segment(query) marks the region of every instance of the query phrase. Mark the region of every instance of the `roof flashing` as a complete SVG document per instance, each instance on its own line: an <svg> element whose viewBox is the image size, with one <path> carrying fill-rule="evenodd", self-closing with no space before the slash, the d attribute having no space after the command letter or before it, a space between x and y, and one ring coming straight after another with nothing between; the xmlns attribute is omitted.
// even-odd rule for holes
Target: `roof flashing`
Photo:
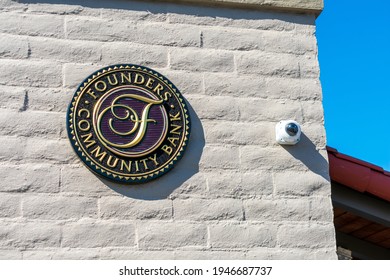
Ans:
<svg viewBox="0 0 390 280"><path fill-rule="evenodd" d="M324 5L322 0L169 0L165 2L179 2L205 5L218 6L224 5L225 6L235 8L260 9L265 9L280 10L296 12L307 13L313 13L319 15L323 9Z"/></svg>

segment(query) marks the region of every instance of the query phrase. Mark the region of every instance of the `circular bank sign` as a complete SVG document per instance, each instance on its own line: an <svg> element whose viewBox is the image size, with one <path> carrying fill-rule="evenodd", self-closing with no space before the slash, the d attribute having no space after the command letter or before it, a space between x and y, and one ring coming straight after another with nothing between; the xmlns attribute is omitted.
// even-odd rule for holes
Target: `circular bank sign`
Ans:
<svg viewBox="0 0 390 280"><path fill-rule="evenodd" d="M68 134L72 145L77 154L88 168L94 172L111 180L123 183L136 183L148 181L162 175L173 167L175 163L182 156L188 141L190 130L190 120L187 106L178 89L166 78L154 70L140 66L127 64L107 67L92 74L83 81L76 91L69 107L67 115L67 122Z"/></svg>

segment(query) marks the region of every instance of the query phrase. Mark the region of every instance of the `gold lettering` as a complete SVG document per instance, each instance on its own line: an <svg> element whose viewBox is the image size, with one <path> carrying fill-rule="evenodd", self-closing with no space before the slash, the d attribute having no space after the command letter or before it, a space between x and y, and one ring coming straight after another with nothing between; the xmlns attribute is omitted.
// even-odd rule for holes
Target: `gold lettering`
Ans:
<svg viewBox="0 0 390 280"><path fill-rule="evenodd" d="M163 90L164 88L159 82L157 85L153 90L153 92L154 92L161 96L160 90Z"/></svg>
<svg viewBox="0 0 390 280"><path fill-rule="evenodd" d="M98 159L99 159L100 162L102 162L107 154L106 152L102 152L101 154L100 150L100 146L97 146L92 152L91 150L91 155L93 155Z"/></svg>
<svg viewBox="0 0 390 280"><path fill-rule="evenodd" d="M126 163L122 158L121 162L121 166L120 170L123 171L123 167L125 167L129 173L131 170L132 161L129 161L129 164L126 164Z"/></svg>
<svg viewBox="0 0 390 280"><path fill-rule="evenodd" d="M165 145L161 148L166 154L171 155L171 154L173 151L173 149L169 146Z"/></svg>
<svg viewBox="0 0 390 280"><path fill-rule="evenodd" d="M136 171L137 173L139 170L139 168L138 161L135 161Z"/></svg>
<svg viewBox="0 0 390 280"><path fill-rule="evenodd" d="M180 121L180 112L179 112L175 115L169 114L170 116L170 120L173 121Z"/></svg>
<svg viewBox="0 0 390 280"><path fill-rule="evenodd" d="M176 137L168 137L168 141L175 147L176 147L175 141L179 141L180 139Z"/></svg>
<svg viewBox="0 0 390 280"><path fill-rule="evenodd" d="M122 84L126 83L123 81L126 80L129 82L127 83L131 83L131 73L128 73L128 77L125 76L125 73L121 73L121 82Z"/></svg>
<svg viewBox="0 0 390 280"><path fill-rule="evenodd" d="M181 133L176 131L178 130L182 127L181 126L173 124L172 123L172 127L174 127L170 132L171 134L175 134L180 135L180 134Z"/></svg>
<svg viewBox="0 0 390 280"><path fill-rule="evenodd" d="M84 141L82 142L87 143L86 148L88 148L97 143L96 142L95 140L91 140L92 136L92 133L87 134L83 135L80 137L84 139Z"/></svg>
<svg viewBox="0 0 390 280"><path fill-rule="evenodd" d="M145 170L148 170L149 169L146 163L146 160L148 159L143 159L139 161L142 162L144 165Z"/></svg>
<svg viewBox="0 0 390 280"><path fill-rule="evenodd" d="M101 80L99 82L98 80L95 84L95 89L101 92L105 91L107 88L107 86L105 82ZM98 85L102 85L101 87Z"/></svg>
<svg viewBox="0 0 390 280"><path fill-rule="evenodd" d="M118 83L118 82L117 78L115 74L111 74L113 75L107 77L108 81L110 85L117 85ZM113 77L115 81L115 82L114 84L111 80L111 77Z"/></svg>
<svg viewBox="0 0 390 280"><path fill-rule="evenodd" d="M90 123L86 120L82 120L78 122L78 126L81 131L85 131L84 132L89 130L90 128ZM83 122L84 124L85 122L86 126L82 127Z"/></svg>
<svg viewBox="0 0 390 280"><path fill-rule="evenodd" d="M152 157L148 157L148 159L152 160L157 167L158 165L158 163L156 159L157 158L157 154L153 154L155 155Z"/></svg>
<svg viewBox="0 0 390 280"><path fill-rule="evenodd" d="M78 111L78 116L81 117L82 112L86 112L86 117L84 118L89 118L90 117L90 113L89 110L88 110L84 108Z"/></svg>
<svg viewBox="0 0 390 280"><path fill-rule="evenodd" d="M115 160L113 164L112 165L111 161L113 157L110 155L107 161L107 165L110 167L115 168L118 162L118 158L115 158Z"/></svg>
<svg viewBox="0 0 390 280"><path fill-rule="evenodd" d="M166 101L173 95L169 92L165 92L164 95L164 96L163 100Z"/></svg>
<svg viewBox="0 0 390 280"><path fill-rule="evenodd" d="M134 84L143 84L144 82L144 77L141 75L137 73L136 72L134 80ZM137 79L140 78L141 78L141 80Z"/></svg>
<svg viewBox="0 0 390 280"><path fill-rule="evenodd" d="M147 87L150 89L154 88L153 87L153 83L155 80L151 78L149 78L145 85Z"/></svg>
<svg viewBox="0 0 390 280"><path fill-rule="evenodd" d="M133 94L125 94L120 96L119 96L112 101L111 107L106 108L98 115L97 122L97 132L104 141L112 146L119 148L129 148L134 146L138 144L143 138L146 132L147 128L149 122L157 122L153 119L148 118L149 111L152 105L160 104L164 101L151 99L142 96L138 96ZM111 113L117 118L122 120L126 119L130 119L134 124L133 128L126 132L120 132L115 129L113 125L113 119L110 119L108 123L111 130L115 133L119 135L124 136L130 135L134 133L138 130L137 134L135 138L129 142L124 144L116 144L111 142L104 137L101 131L100 126L103 116L111 109ZM125 105L121 104L115 104L119 99L127 97L143 101L149 103L142 111L141 120L139 118L138 114L131 108ZM127 109L127 116L123 117L118 116L112 108L121 107Z"/></svg>
<svg viewBox="0 0 390 280"><path fill-rule="evenodd" d="M95 99L97 99L97 97L94 92L93 92L91 88L90 87L87 91L88 94Z"/></svg>

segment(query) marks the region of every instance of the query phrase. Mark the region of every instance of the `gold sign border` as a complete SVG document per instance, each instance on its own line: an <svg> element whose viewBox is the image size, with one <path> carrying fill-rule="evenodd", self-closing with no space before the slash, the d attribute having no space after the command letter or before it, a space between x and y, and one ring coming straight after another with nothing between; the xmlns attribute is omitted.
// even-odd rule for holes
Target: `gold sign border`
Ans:
<svg viewBox="0 0 390 280"><path fill-rule="evenodd" d="M181 94L171 82L159 73L149 68L135 65L125 64L105 67L95 72L80 84L69 106L67 116L68 132L71 143L75 151L89 169L98 175L101 175L114 181L118 181L128 183L137 183L149 181L161 176L171 169L178 160L182 157L188 142L190 131L190 117L187 108L187 106L181 95ZM138 174L135 176L127 176L117 172L105 170L105 167L100 164L93 159L87 156L86 151L82 145L79 145L79 139L77 133L74 129L74 109L78 104L80 98L79 97L88 86L95 80L106 74L126 69L139 71L145 73L151 74L166 86L175 94L184 115L185 129L185 135L181 138L180 147L171 158L171 159L158 168L146 173Z"/></svg>

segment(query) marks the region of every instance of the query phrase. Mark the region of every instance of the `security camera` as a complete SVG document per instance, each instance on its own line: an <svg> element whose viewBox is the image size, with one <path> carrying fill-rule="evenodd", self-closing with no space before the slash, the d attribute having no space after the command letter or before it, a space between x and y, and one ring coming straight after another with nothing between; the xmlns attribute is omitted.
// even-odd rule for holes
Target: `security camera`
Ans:
<svg viewBox="0 0 390 280"><path fill-rule="evenodd" d="M276 136L276 142L282 145L293 145L297 144L300 140L301 134L301 128L298 122L297 122L293 120L285 120L278 122L275 128Z"/></svg>

